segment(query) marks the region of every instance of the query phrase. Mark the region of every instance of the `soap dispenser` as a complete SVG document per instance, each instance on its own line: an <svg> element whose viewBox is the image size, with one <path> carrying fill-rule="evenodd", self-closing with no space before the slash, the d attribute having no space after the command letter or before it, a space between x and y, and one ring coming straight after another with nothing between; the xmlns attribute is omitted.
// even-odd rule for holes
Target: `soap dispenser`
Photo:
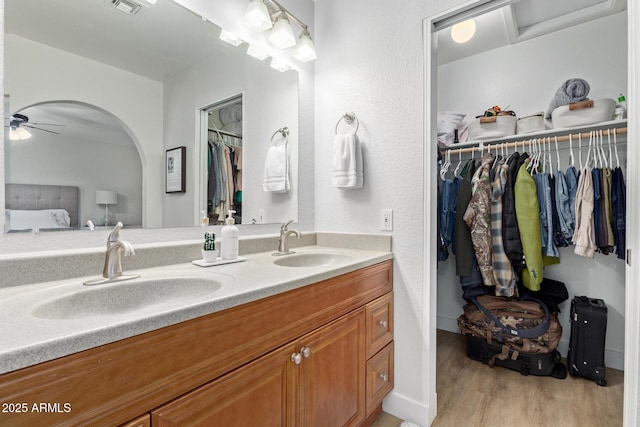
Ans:
<svg viewBox="0 0 640 427"><path fill-rule="evenodd" d="M228 210L228 216L225 221L225 225L221 228L221 258L224 260L233 260L239 257L239 230L235 225L235 220L233 216L236 212L233 210Z"/></svg>

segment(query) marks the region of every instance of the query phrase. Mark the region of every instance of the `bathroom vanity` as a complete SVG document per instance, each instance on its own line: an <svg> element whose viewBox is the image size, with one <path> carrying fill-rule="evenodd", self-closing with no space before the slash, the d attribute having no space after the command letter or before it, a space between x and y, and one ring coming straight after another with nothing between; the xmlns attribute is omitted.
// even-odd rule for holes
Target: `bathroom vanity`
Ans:
<svg viewBox="0 0 640 427"><path fill-rule="evenodd" d="M236 280L221 284L219 296L198 308L210 312L175 322L175 310L166 326L139 333L135 323L104 328L131 329L131 336L44 361L0 375L0 425L23 426L43 425L160 426L226 425L295 426L367 426L380 414L382 399L393 389L393 293L391 252L350 250L351 258L330 266L283 266L274 264L267 254L249 254L247 262L218 269ZM192 265L180 265L181 275L213 273L215 269L200 269ZM87 347L93 336L100 337L99 330L80 332ZM224 288L235 286L236 291L225 295ZM269 277L282 277L282 283L274 283ZM242 288L244 279L252 282L247 289Z"/></svg>

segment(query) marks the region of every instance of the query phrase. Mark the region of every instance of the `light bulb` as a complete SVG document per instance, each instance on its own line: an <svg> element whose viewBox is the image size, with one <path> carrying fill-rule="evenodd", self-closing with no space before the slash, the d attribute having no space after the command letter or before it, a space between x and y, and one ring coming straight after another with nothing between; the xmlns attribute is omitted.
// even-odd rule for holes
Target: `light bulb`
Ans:
<svg viewBox="0 0 640 427"><path fill-rule="evenodd" d="M279 48L284 49L294 46L296 44L296 40L293 34L293 31L289 22L285 15L281 15L277 20L269 36L269 41Z"/></svg>
<svg viewBox="0 0 640 427"><path fill-rule="evenodd" d="M474 19L470 19L454 25L451 29L451 36L453 40L457 43L466 43L472 38L475 33L476 29L476 25Z"/></svg>
<svg viewBox="0 0 640 427"><path fill-rule="evenodd" d="M305 29L300 36L296 47L296 51L294 55L297 59L303 62L311 61L317 59L317 55L314 44L308 31Z"/></svg>
<svg viewBox="0 0 640 427"><path fill-rule="evenodd" d="M251 0L247 8L243 17L243 24L251 29L262 32L273 27L270 15L266 6L262 0Z"/></svg>

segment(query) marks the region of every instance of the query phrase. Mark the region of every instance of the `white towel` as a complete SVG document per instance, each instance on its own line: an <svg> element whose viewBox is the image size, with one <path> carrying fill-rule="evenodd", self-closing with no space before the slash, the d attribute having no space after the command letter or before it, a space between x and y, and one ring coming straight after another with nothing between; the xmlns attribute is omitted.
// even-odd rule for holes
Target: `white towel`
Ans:
<svg viewBox="0 0 640 427"><path fill-rule="evenodd" d="M284 144L270 146L266 157L263 176L263 190L267 192L274 192L283 193L287 192L290 188L288 173L288 166L287 145Z"/></svg>
<svg viewBox="0 0 640 427"><path fill-rule="evenodd" d="M362 148L357 136L354 132L347 134L337 134L334 139L333 150L333 163L332 186L342 189L354 189L363 187L363 163Z"/></svg>

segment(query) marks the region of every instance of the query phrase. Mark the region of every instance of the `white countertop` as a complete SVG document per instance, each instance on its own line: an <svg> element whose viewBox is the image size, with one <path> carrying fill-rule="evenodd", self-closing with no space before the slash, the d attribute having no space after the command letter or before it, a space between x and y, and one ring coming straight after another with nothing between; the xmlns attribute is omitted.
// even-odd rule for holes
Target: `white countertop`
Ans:
<svg viewBox="0 0 640 427"><path fill-rule="evenodd" d="M323 246L308 246L294 249L298 254L313 252L333 253L348 255L350 259L329 266L307 267L287 267L275 265L271 252L244 255L248 261L204 268L187 263L124 272L140 274L140 278L125 282L119 282L88 287L83 285L83 281L99 277L95 276L0 288L0 374L78 352L246 303L294 289L381 262L392 258L392 252ZM60 319L37 317L37 308L48 302L74 293L99 291L108 287L133 286L136 282L168 277L175 278L178 287L182 278L204 278L216 280L221 287L200 297L189 296L185 289L185 298L172 306L160 303L138 308L133 307L124 312L94 315L86 314L69 319Z"/></svg>

